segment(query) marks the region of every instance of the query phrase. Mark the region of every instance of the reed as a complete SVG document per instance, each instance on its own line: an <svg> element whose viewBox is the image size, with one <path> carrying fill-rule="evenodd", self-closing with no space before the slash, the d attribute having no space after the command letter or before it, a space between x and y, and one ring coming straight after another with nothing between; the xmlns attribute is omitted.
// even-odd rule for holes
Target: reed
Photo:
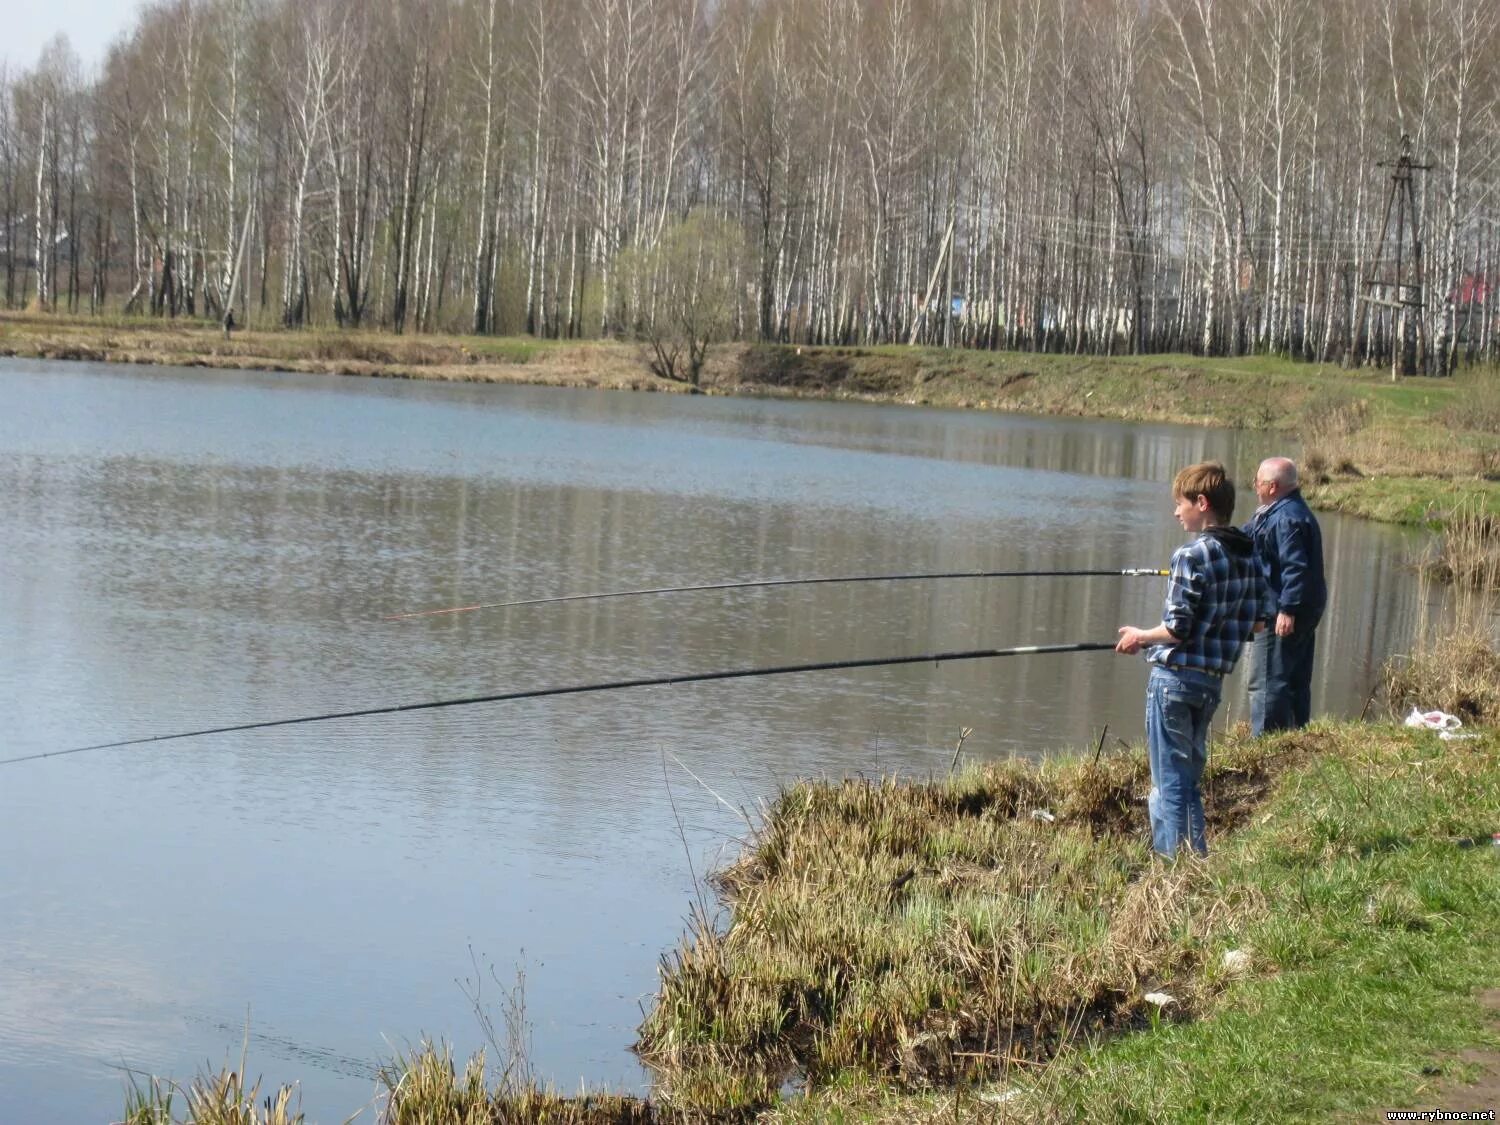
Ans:
<svg viewBox="0 0 1500 1125"><path fill-rule="evenodd" d="M170 1080L152 1076L142 1082L132 1074L126 1092L123 1125L302 1125L304 1118L300 1110L298 1095L295 1086L281 1086L262 1099L260 1079L249 1082L242 1061L238 1070L226 1065L216 1072L201 1071L185 1088ZM187 1113L180 1119L174 1115L174 1104L179 1095Z"/></svg>
<svg viewBox="0 0 1500 1125"><path fill-rule="evenodd" d="M125 1097L125 1110L121 1125L174 1125L172 1107L178 1089L170 1081L154 1076L146 1078L144 1082L134 1074L129 1074Z"/></svg>
<svg viewBox="0 0 1500 1125"><path fill-rule="evenodd" d="M1439 420L1453 430L1469 429L1500 436L1500 372L1492 369L1467 369L1455 379L1456 391L1454 401L1440 413Z"/></svg>
<svg viewBox="0 0 1500 1125"><path fill-rule="evenodd" d="M1433 546L1420 562L1420 569L1428 578L1453 585L1467 591L1495 591L1500 588L1500 518L1482 509L1478 502L1460 501L1449 516ZM1472 620L1477 612L1489 607L1465 604L1457 608L1464 621Z"/></svg>
<svg viewBox="0 0 1500 1125"><path fill-rule="evenodd" d="M1473 503L1460 504L1418 565L1421 580L1420 601L1424 608L1408 654L1391 658L1383 668L1382 685L1390 711L1398 720L1413 707L1425 711L1436 708L1458 716L1466 723L1493 723L1500 719L1500 654L1497 650L1497 601L1500 597L1500 520Z"/></svg>
<svg viewBox="0 0 1500 1125"><path fill-rule="evenodd" d="M1302 467L1305 476L1313 483L1326 483L1332 474L1353 475L1362 451L1350 440L1367 428L1370 416L1370 405L1368 401L1349 392L1326 389L1310 397L1303 407L1298 429L1303 445Z"/></svg>
<svg viewBox="0 0 1500 1125"><path fill-rule="evenodd" d="M587 1094L568 1096L528 1083L518 1087L502 1080L499 1088L490 1088L486 1074L486 1057L482 1049L471 1056L460 1073L448 1045L425 1042L382 1066L378 1078L385 1091L378 1118L379 1125L651 1125L660 1119L648 1102L627 1095Z"/></svg>

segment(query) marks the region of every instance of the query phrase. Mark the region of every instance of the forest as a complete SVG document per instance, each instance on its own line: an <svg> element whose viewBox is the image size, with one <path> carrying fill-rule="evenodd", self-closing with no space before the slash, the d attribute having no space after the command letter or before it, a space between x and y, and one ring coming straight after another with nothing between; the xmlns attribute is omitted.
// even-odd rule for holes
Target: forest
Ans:
<svg viewBox="0 0 1500 1125"><path fill-rule="evenodd" d="M1500 353L1500 5L1488 0L581 0L157 0L87 71L61 36L31 65L0 70L0 237L5 307L82 314L207 318L262 325L362 326L392 331L637 338L672 320L701 336L818 345L928 344L1081 353L1279 354L1326 363L1383 364L1436 375Z"/></svg>

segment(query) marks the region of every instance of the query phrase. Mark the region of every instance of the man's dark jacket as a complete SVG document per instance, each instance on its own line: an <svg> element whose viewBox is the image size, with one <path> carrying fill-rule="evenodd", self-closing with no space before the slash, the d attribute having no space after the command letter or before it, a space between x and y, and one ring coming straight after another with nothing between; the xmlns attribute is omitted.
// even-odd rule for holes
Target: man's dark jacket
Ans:
<svg viewBox="0 0 1500 1125"><path fill-rule="evenodd" d="M1256 556L1265 579L1269 606L1267 617L1271 621L1279 611L1295 618L1298 626L1315 626L1323 614L1327 600L1321 533L1318 523L1298 490L1294 490L1255 515L1245 529L1254 542Z"/></svg>

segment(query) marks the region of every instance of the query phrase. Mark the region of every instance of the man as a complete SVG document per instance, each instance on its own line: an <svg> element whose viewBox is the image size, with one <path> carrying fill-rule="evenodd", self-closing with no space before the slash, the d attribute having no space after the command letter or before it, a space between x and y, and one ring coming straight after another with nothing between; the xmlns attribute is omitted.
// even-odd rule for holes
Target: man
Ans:
<svg viewBox="0 0 1500 1125"><path fill-rule="evenodd" d="M1256 735L1275 730L1300 728L1309 721L1315 633L1327 601L1320 525L1301 496L1295 463L1285 457L1274 457L1261 462L1254 483L1259 506L1245 529L1254 542L1256 557L1265 580L1267 604L1262 613L1268 627L1256 636L1251 654L1250 679L1252 733Z"/></svg>
<svg viewBox="0 0 1500 1125"><path fill-rule="evenodd" d="M1261 576L1248 535L1230 524L1236 492L1221 463L1204 462L1180 470L1173 481L1174 516L1192 539L1173 553L1161 625L1148 629L1120 626L1116 651L1127 655L1144 651L1151 666L1146 701L1147 746L1153 786L1148 801L1154 851L1172 858L1185 846L1203 856L1207 851L1201 780L1206 765L1208 728L1220 699L1223 678L1232 671L1258 620L1264 601Z"/></svg>

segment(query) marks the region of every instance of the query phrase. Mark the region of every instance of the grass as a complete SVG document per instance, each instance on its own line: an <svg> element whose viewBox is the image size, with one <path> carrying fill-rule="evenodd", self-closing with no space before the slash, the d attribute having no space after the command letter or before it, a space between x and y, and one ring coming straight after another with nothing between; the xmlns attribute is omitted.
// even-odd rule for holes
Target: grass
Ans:
<svg viewBox="0 0 1500 1125"><path fill-rule="evenodd" d="M1168 866L1153 862L1140 829L1148 777L1140 754L1033 767L1015 762L972 766L958 775L923 784L853 781L799 784L779 797L753 850L716 879L733 917L722 933L701 916L681 948L664 963L657 1003L643 1025L638 1052L658 1072L665 1095L719 1113L758 1110L793 1073L818 1086L847 1070L911 1087L973 1082L1014 1067L1042 1063L1083 1036L1117 1032L1148 1023L1153 1010L1143 996L1166 981L1178 1000L1169 1017L1185 1018L1210 1000L1218 986L1211 973L1199 972L1243 918L1260 910L1257 894L1219 884L1199 865ZM1219 750L1209 783L1211 822L1222 831L1244 819L1280 762L1311 751L1309 745L1240 741Z"/></svg>
<svg viewBox="0 0 1500 1125"><path fill-rule="evenodd" d="M468 1060L460 1076L448 1047L426 1043L397 1057L379 1071L385 1097L377 1118L380 1125L649 1125L659 1119L650 1104L630 1096L601 1094L570 1097L531 1085L516 1089L502 1078L498 1088L491 1088L486 1075L485 1055L482 1050Z"/></svg>
<svg viewBox="0 0 1500 1125"><path fill-rule="evenodd" d="M1460 846L1473 840L1486 842L1500 815L1500 776L1493 734L1478 743L1439 743L1433 734L1385 731L1310 764L1255 830L1227 842L1217 863L1227 885L1257 885L1265 895L1266 911L1245 928L1242 942L1256 953L1266 974L1225 994L1209 1020L1140 1037L1090 1044L1027 1087L1025 1103L1060 1118L1287 1120L1325 1120L1335 1112L1415 1104L1431 1080L1422 1070L1477 1039L1495 1043L1473 996L1500 976L1500 943L1491 926L1500 861L1495 848Z"/></svg>
<svg viewBox="0 0 1500 1125"><path fill-rule="evenodd" d="M1454 512L1466 506L1478 507L1487 512L1500 514L1500 490L1491 482L1433 477L1388 477L1374 478L1344 478L1315 483L1303 488L1309 503L1319 510L1336 511L1375 521L1441 530Z"/></svg>
<svg viewBox="0 0 1500 1125"><path fill-rule="evenodd" d="M1500 587L1500 519L1477 503L1463 502L1455 506L1444 523L1442 531L1421 563L1421 571L1429 578L1470 591L1493 591ZM1474 611L1480 607L1467 605L1459 608L1464 609L1463 620L1476 624Z"/></svg>
<svg viewBox="0 0 1500 1125"><path fill-rule="evenodd" d="M302 1125L304 1118L298 1106L296 1087L282 1086L261 1100L259 1078L248 1085L242 1058L240 1069L235 1070L226 1065L217 1072L201 1071L188 1086L182 1088L172 1081L152 1076L143 1083L132 1075L127 1088L123 1125L178 1125L173 1109L174 1102L179 1096L187 1112L180 1121L194 1125Z"/></svg>
<svg viewBox="0 0 1500 1125"><path fill-rule="evenodd" d="M1264 753L1285 756L1272 796L1238 831L1214 833L1215 853L1206 861L1170 873L1147 867L1139 884L1173 894L1148 914L1167 922L1158 941L1136 945L1155 951L1133 992L1121 994L1117 1003L1136 1006L1139 1017L1121 1027L1080 1026L1069 1047L1040 1065L1000 1062L953 1088L925 1092L858 1066L833 1076L805 1100L780 1104L764 1118L775 1122L983 1120L1236 1121L1321 1121L1366 1109L1416 1105L1438 1074L1464 1075L1446 1056L1479 1042L1499 1043L1474 996L1500 979L1500 940L1493 928L1495 886L1500 882L1500 853L1486 844L1500 820L1500 742L1492 733L1472 742L1440 743L1432 733L1344 723L1272 740ZM1149 983L1176 998L1154 1019L1139 998ZM1101 894L1097 910L1115 926L1125 900ZM1231 948L1249 954L1249 971L1226 968L1224 953ZM1077 961L1070 942L1049 946L1048 958ZM1216 746L1220 762L1242 748Z"/></svg>
<svg viewBox="0 0 1500 1125"><path fill-rule="evenodd" d="M1491 585L1481 584L1450 604L1448 617L1387 673L1388 706L1397 716L1415 701L1461 714L1478 738L1450 743L1390 724L1334 723L1257 740L1229 731L1215 743L1204 785L1214 851L1206 862L1161 863L1147 854L1143 796L1149 781L1141 752L1031 765L994 762L928 781L799 782L775 800L752 847L715 880L729 913L723 927L699 916L680 949L663 962L660 992L637 1046L668 1097L718 1115L758 1114L764 1122L998 1120L1320 1120L1365 1109L1416 1104L1436 1074L1464 1074L1444 1056L1476 1043L1500 1044L1475 997L1500 979L1500 937L1492 927L1500 851L1487 845L1500 824L1500 736L1500 660L1488 631ZM790 1075L809 1087L805 1098L785 1100L777 1091Z"/></svg>

